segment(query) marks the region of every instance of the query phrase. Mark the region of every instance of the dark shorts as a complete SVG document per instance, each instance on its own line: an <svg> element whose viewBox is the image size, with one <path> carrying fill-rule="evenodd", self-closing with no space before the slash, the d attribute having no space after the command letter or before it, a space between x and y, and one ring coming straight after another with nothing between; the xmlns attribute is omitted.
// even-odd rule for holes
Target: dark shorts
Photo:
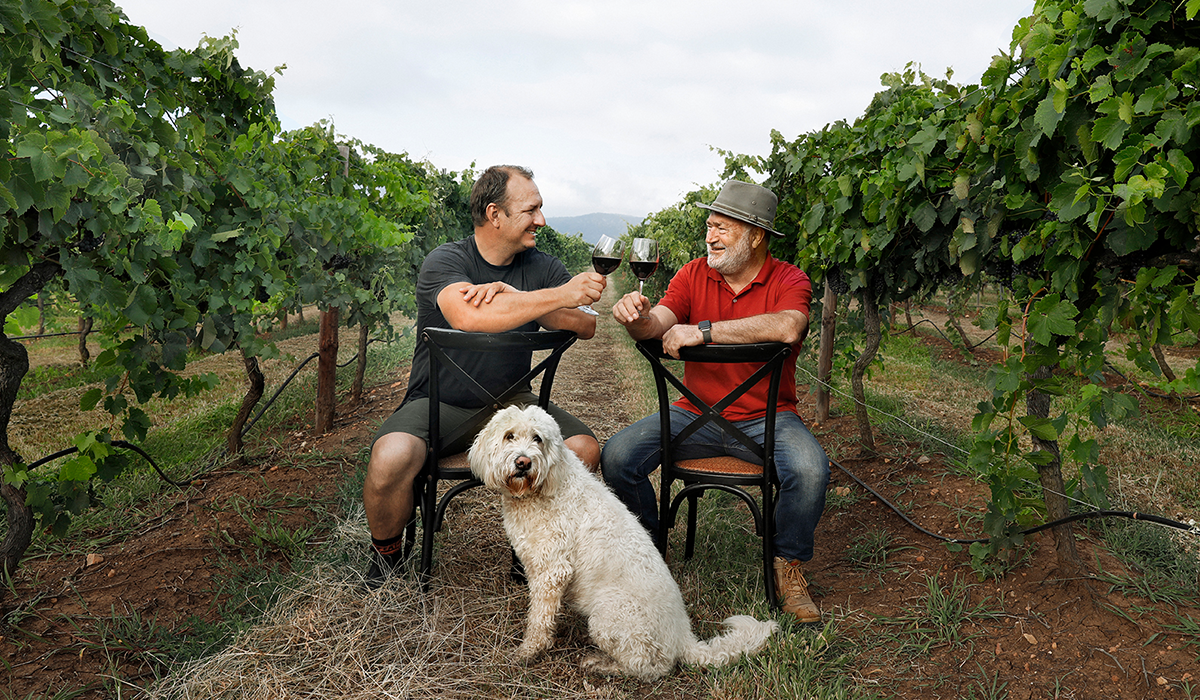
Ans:
<svg viewBox="0 0 1200 700"><path fill-rule="evenodd" d="M418 398L405 403L386 419L375 434L372 443L384 435L396 432L411 434L429 443L428 416L428 398ZM581 434L596 438L583 422L551 402L547 410L560 427L564 440ZM464 408L443 403L441 407L440 426L443 436L449 433L476 414L479 408ZM450 454L465 451L478 432L487 422L482 420L476 429L442 448L445 453ZM538 399L536 394L529 392L513 396L505 405L535 405Z"/></svg>

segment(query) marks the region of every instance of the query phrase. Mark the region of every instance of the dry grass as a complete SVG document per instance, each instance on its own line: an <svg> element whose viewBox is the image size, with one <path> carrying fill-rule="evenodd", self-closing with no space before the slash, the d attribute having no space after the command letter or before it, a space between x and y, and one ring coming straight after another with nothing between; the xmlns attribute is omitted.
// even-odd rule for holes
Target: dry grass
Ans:
<svg viewBox="0 0 1200 700"><path fill-rule="evenodd" d="M514 647L511 626L519 602L516 594L479 596L478 581L438 582L436 595L423 596L411 577L398 577L374 594L364 595L361 578L354 575L364 562L354 561L345 566L320 564L284 594L258 625L241 635L226 650L180 669L153 691L152 698L279 698L303 695L331 698L495 697L508 675L503 651ZM365 522L358 517L341 525L339 542L333 547L365 551Z"/></svg>
<svg viewBox="0 0 1200 700"><path fill-rule="evenodd" d="M510 661L522 633L527 600L526 586L511 581L507 575L510 552L499 522L499 505L491 494L476 490L457 499L438 538L434 577L429 595L421 592L413 575L393 577L382 589L366 594L361 574L365 569L368 535L361 508L341 523L325 552L326 561L314 564L285 591L257 625L241 634L225 650L180 667L149 691L149 697L167 700L315 697L335 699L380 698L597 698L694 697L678 676L653 685L620 679L610 681L585 677L578 667L588 641L584 621L573 614L564 614L555 650L529 667Z"/></svg>

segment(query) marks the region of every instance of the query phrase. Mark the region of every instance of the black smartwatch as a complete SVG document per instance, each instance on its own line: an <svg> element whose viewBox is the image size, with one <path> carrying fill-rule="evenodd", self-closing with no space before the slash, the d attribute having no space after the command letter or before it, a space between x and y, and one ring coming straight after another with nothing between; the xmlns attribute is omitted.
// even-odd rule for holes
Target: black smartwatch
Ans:
<svg viewBox="0 0 1200 700"><path fill-rule="evenodd" d="M710 344L713 342L711 332L712 322L708 320L704 320L698 323L698 328L701 332L704 344Z"/></svg>

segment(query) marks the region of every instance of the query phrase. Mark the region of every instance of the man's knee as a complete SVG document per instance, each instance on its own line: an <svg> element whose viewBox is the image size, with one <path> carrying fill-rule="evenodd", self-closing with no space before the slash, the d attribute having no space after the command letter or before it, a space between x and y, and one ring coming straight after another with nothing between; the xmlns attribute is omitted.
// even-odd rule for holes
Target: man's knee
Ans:
<svg viewBox="0 0 1200 700"><path fill-rule="evenodd" d="M407 433L396 432L383 435L373 444L367 471L367 483L380 488L387 488L406 482L410 482L416 477L425 461L426 447L425 440Z"/></svg>
<svg viewBox="0 0 1200 700"><path fill-rule="evenodd" d="M567 447L580 458L589 471L597 473L599 469L601 452L598 441L592 435L580 434L563 440Z"/></svg>
<svg viewBox="0 0 1200 700"><path fill-rule="evenodd" d="M776 435L776 461L782 470L790 471L805 481L827 482L830 474L829 461L823 448L817 440L798 418L778 421Z"/></svg>

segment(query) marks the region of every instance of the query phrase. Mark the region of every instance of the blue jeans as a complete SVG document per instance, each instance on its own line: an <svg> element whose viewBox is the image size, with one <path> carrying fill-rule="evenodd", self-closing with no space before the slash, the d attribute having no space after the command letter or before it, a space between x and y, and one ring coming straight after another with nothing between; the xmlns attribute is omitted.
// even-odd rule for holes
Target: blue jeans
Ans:
<svg viewBox="0 0 1200 700"><path fill-rule="evenodd" d="M776 533L774 543L777 556L808 562L813 556L814 531L824 510L826 488L830 477L829 461L824 451L796 413L784 411L776 414L775 458L780 487L775 513ZM659 503L650 476L660 465L660 419L657 413L626 427L607 441L602 451L601 464L604 480L657 540L659 520ZM761 465L763 461L711 422L687 439L676 455L677 460L728 455ZM671 429L673 438L696 415L673 405L671 410ZM734 423L749 437L760 442L765 428L765 418Z"/></svg>

